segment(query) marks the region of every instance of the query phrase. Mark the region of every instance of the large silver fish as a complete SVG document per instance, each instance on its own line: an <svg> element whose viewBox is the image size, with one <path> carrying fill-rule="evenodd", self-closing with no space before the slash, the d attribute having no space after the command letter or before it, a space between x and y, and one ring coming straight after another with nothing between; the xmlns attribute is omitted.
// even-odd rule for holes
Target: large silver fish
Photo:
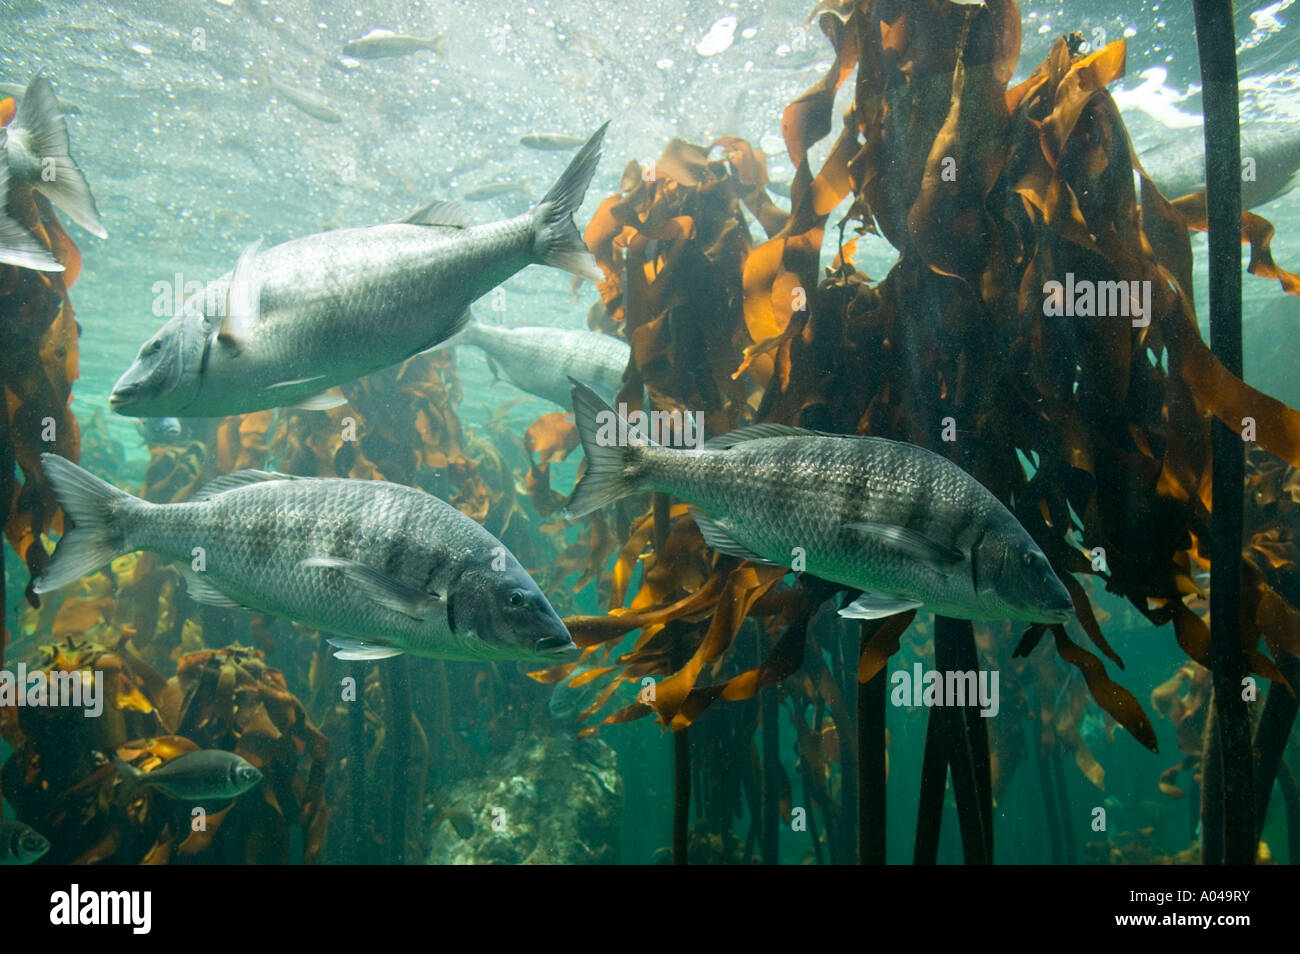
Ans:
<svg viewBox="0 0 1300 954"><path fill-rule="evenodd" d="M71 155L67 125L49 80L37 73L18 102L16 114L9 125L0 129L0 152L12 175L28 182L82 227L100 238L108 237L87 182Z"/></svg>
<svg viewBox="0 0 1300 954"><path fill-rule="evenodd" d="M184 503L152 504L131 496L57 455L42 454L42 465L72 526L59 543L51 563L33 587L38 594L60 588L129 551L150 550L184 562L189 594L198 602L270 613L334 635L328 639L342 659L378 659L402 653L453 660L548 660L576 650L565 627L528 573L494 536L450 505L419 490L382 481L304 478L258 471L240 471L217 478Z"/></svg>
<svg viewBox="0 0 1300 954"><path fill-rule="evenodd" d="M485 353L494 369L499 369L511 383L520 389L568 410L571 377L594 384L611 397L617 394L630 356L630 347L620 339L596 332L539 326L503 327L472 321L451 343L479 348Z"/></svg>
<svg viewBox="0 0 1300 954"><path fill-rule="evenodd" d="M1242 124L1240 132L1240 149L1243 160L1252 159L1249 179L1243 174L1241 186L1242 208L1249 209L1262 205L1292 190L1300 181L1300 137L1293 124L1280 121L1261 120ZM1155 145L1141 154L1140 161L1148 175L1167 198L1173 199L1206 188L1203 133L1199 130L1193 130Z"/></svg>
<svg viewBox="0 0 1300 954"><path fill-rule="evenodd" d="M458 332L469 319L469 304L532 262L553 266L597 282L603 277L573 221L596 166L606 125L595 132L542 201L526 214L484 225L470 226L457 205L436 202L400 223L330 231L283 243L258 254L259 242L244 250L231 273L208 284L142 346L136 360L115 385L110 400L115 411L132 416L218 417L285 405L328 407L342 403L342 397L323 394L329 389L429 349Z"/></svg>
<svg viewBox="0 0 1300 954"><path fill-rule="evenodd" d="M568 504L569 517L581 516L629 494L649 490L665 492L700 509L694 516L709 547L738 557L779 566L801 563L810 574L864 591L841 615L874 619L921 607L938 614L961 619L1009 619L1048 623L1065 622L1073 603L1042 551L1006 507L974 478L945 458L917 446L873 437L821 434L779 424L759 424L720 435L695 452L667 449L620 428L616 413L588 387L574 381L571 398L588 465Z"/></svg>

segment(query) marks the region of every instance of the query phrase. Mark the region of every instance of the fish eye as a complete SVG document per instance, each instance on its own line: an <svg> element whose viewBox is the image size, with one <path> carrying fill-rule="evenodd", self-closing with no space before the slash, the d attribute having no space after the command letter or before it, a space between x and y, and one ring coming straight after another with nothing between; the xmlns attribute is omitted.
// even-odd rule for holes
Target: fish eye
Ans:
<svg viewBox="0 0 1300 954"><path fill-rule="evenodd" d="M161 339L156 339L147 345L144 352L145 356L150 356L157 353L161 349L162 345Z"/></svg>
<svg viewBox="0 0 1300 954"><path fill-rule="evenodd" d="M519 607L525 604L526 599L526 595L523 590L517 589L510 592L508 599L508 604L512 607Z"/></svg>

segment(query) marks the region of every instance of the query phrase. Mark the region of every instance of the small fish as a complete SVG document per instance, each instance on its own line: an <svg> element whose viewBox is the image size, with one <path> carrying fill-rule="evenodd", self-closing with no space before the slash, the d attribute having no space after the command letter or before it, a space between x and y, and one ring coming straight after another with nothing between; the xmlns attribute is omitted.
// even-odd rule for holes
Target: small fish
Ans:
<svg viewBox="0 0 1300 954"><path fill-rule="evenodd" d="M61 113L50 80L38 73L29 84L18 104L17 112L9 125L0 130L0 150L11 174L29 183L82 227L100 238L108 238L87 181L70 154L66 119Z"/></svg>
<svg viewBox="0 0 1300 954"><path fill-rule="evenodd" d="M11 819L0 819L0 865L28 865L36 861L47 853L51 846L47 839L25 823Z"/></svg>
<svg viewBox="0 0 1300 954"><path fill-rule="evenodd" d="M231 272L196 292L166 324L142 346L135 360L114 386L109 406L127 416L214 417L285 406L325 409L345 403L335 386L398 363L457 334L470 318L470 304L531 263L558 268L595 282L604 278L574 221L598 162L606 125L595 132L541 202L525 213L485 225L471 225L463 208L454 203L434 202L398 223L321 232L260 251L260 240L246 247Z"/></svg>
<svg viewBox="0 0 1300 954"><path fill-rule="evenodd" d="M64 267L22 224L8 215L7 210L10 176L7 164L0 157L0 263L39 271L54 272L64 271ZM0 137L4 136L4 130L0 127Z"/></svg>
<svg viewBox="0 0 1300 954"><path fill-rule="evenodd" d="M431 51L440 57L445 55L445 33L431 38L427 38L398 34L388 29L376 28L363 36L346 42L343 47L343 52L346 56L362 59L376 59L400 56L423 50Z"/></svg>
<svg viewBox="0 0 1300 954"><path fill-rule="evenodd" d="M604 668L605 664L598 661L595 655L579 664L571 674L556 685L548 702L548 710L551 716L561 721L569 721L593 704L600 693L607 688L617 671L598 676L576 688L571 685L572 680L596 668Z"/></svg>
<svg viewBox="0 0 1300 954"><path fill-rule="evenodd" d="M440 659L548 661L577 652L567 630L534 581L497 538L451 505L419 490L382 481L308 478L250 470L219 476L185 503L153 504L138 499L58 456L42 454L42 468L73 527L61 538L50 565L33 586L38 594L61 588L126 553L144 549L184 562L189 596L199 603L269 613L330 634L338 659L385 659L403 653ZM190 569L194 546L201 545L206 565L200 573Z"/></svg>
<svg viewBox="0 0 1300 954"><path fill-rule="evenodd" d="M273 91L302 112L327 123L338 123L342 121L341 115L331 108L320 94L289 85L271 77L264 67L259 67L260 77Z"/></svg>
<svg viewBox="0 0 1300 954"><path fill-rule="evenodd" d="M180 420L174 417L146 418L138 421L136 427L137 431L146 444L166 444L175 442L181 437L182 429Z"/></svg>
<svg viewBox="0 0 1300 954"><path fill-rule="evenodd" d="M570 518L581 516L629 494L651 490L666 493L698 508L693 515L708 547L740 558L776 566L790 566L793 554L800 553L809 574L862 591L862 595L839 614L851 618L879 618L919 608L958 619L1005 619L1059 624L1069 618L1073 602L1042 551L1007 508L979 482L946 458L914 445L880 438L819 433L769 422L727 432L694 452L664 448L624 427L620 440L617 414L589 387L575 380L572 389L574 414L586 456L586 470L567 505Z"/></svg>
<svg viewBox="0 0 1300 954"><path fill-rule="evenodd" d="M537 150L548 151L569 150L577 148L583 144L583 140L579 137L555 133L527 134L520 138L519 142L526 147Z"/></svg>
<svg viewBox="0 0 1300 954"><path fill-rule="evenodd" d="M0 82L0 98L12 97L20 100L27 89L19 83ZM65 115L80 115L82 111L76 104L58 97L57 104L59 111Z"/></svg>
<svg viewBox="0 0 1300 954"><path fill-rule="evenodd" d="M491 182L470 188L462 193L462 198L468 201L482 201L512 193L526 193L528 189L527 183L521 180Z"/></svg>
<svg viewBox="0 0 1300 954"><path fill-rule="evenodd" d="M445 820L449 822L462 840L468 839L474 835L474 818L470 810L463 804L448 806L444 805L436 797L432 800L435 812L428 829L433 830Z"/></svg>
<svg viewBox="0 0 1300 954"><path fill-rule="evenodd" d="M123 798L141 788L154 788L173 798L195 802L232 799L255 787L264 778L260 771L240 756L224 750L212 749L186 753L168 761L160 767L150 772L142 771L113 753L108 753L127 787Z"/></svg>
<svg viewBox="0 0 1300 954"><path fill-rule="evenodd" d="M612 336L585 330L563 329L543 326L507 328L473 321L451 342L479 348L486 354L495 369L500 369L511 383L522 390L567 409L569 405L570 377L589 382L611 396L617 394L630 359L630 349L626 342Z"/></svg>

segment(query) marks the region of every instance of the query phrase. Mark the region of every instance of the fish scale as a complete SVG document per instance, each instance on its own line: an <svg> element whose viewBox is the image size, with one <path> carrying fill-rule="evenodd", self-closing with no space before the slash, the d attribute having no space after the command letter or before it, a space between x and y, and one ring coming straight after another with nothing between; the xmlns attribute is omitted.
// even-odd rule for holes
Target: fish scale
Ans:
<svg viewBox="0 0 1300 954"><path fill-rule="evenodd" d="M341 573L321 569L304 572L297 564L311 556L336 556L372 566L387 567L389 554L404 540L412 542L394 577L417 589L431 578L435 590L444 590L450 578L447 573L433 573L434 568L450 568L457 550L496 544L486 531L476 534L451 516L460 512L428 495L387 483L328 479L320 481L268 481L222 492L205 501L136 512L126 522L127 546L152 550L188 562L196 540L203 540L206 569L202 575L239 603L271 606L308 627L351 634L379 631L390 633L417 648L430 636L415 620L369 601L350 589ZM254 555L256 541L275 540L276 544L265 560ZM338 538L336 529L346 524L356 525L356 536ZM413 526L417 533L403 537L403 526Z"/></svg>
<svg viewBox="0 0 1300 954"><path fill-rule="evenodd" d="M900 572L884 545L846 528L846 524L865 521L913 529L964 550L976 541L978 523L996 500L978 482L959 483L936 466L934 454L911 445L881 443L868 438L813 441L795 436L750 440L729 449L693 456L667 451L647 457L646 479L652 486L712 513L728 513L725 525L735 540L758 554L790 562L792 545L805 549L808 572L830 579L850 579L863 589L888 592L898 587ZM957 582L915 563L901 568L901 581L930 606L952 603L954 595L974 597L968 571ZM929 508L916 508L923 487Z"/></svg>

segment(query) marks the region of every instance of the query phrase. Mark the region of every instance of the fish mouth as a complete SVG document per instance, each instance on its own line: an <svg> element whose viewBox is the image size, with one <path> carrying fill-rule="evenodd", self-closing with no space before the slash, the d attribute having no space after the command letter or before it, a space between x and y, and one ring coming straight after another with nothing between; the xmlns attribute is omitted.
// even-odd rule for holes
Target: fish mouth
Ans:
<svg viewBox="0 0 1300 954"><path fill-rule="evenodd" d="M1039 621L1048 623L1059 624L1068 622L1073 615L1074 611L1073 601L1064 604L1058 603L1045 607L1039 615Z"/></svg>
<svg viewBox="0 0 1300 954"><path fill-rule="evenodd" d="M137 402L139 394L139 385L126 385L114 388L109 397L110 409L117 413Z"/></svg>
<svg viewBox="0 0 1300 954"><path fill-rule="evenodd" d="M566 633L562 636L553 636L545 637L537 641L534 648L536 652L544 656L568 656L578 652L578 647Z"/></svg>

